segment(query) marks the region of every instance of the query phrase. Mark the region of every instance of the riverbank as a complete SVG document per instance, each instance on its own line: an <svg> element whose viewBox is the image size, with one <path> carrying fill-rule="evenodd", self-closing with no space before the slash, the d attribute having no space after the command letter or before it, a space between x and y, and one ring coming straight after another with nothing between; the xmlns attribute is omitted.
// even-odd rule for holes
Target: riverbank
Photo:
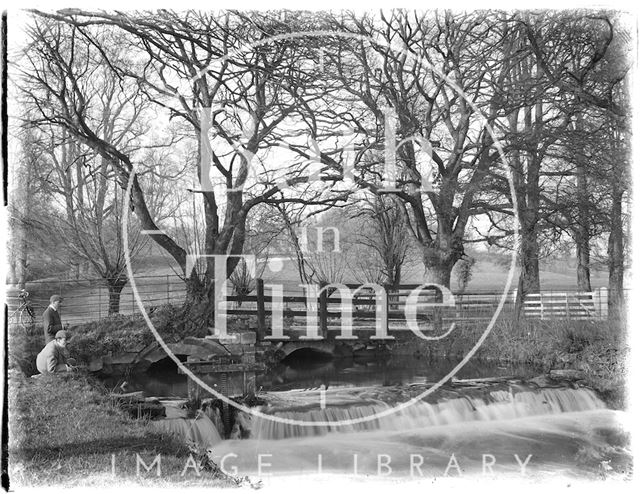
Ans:
<svg viewBox="0 0 640 494"><path fill-rule="evenodd" d="M627 360L630 354L630 348L626 340L626 332L619 326L606 321L558 321L526 320L516 326L510 321L503 320L497 322L474 356L478 360L506 364L524 364L533 366L546 374L553 370L571 373L576 381L595 390L610 408L621 410L626 408L627 401L626 378ZM445 339L427 342L412 340L399 342L394 351L429 359L442 357L459 360L469 353L486 329L486 325L474 324L460 325Z"/></svg>
<svg viewBox="0 0 640 494"><path fill-rule="evenodd" d="M16 370L26 364L26 374L39 348L36 340L23 333L12 333L10 341L11 366L9 386L10 422L10 473L14 486L27 485L102 486L133 483L148 486L199 485L233 485L233 481L222 479L210 472L197 477L192 467L185 470L190 454L180 440L160 433L143 420L133 420L109 400L105 389L88 374L30 377ZM553 323L537 321L514 328L505 323L498 323L475 355L479 359L505 363L521 362L539 367L543 373L556 369L578 371L578 382L596 390L610 408L625 409L625 363L628 351L623 333L604 323L575 322ZM146 344L144 323L134 318L120 317L73 328L72 353L88 356L102 344L115 351L133 343ZM430 359L446 357L460 360L476 342L485 328L477 326L465 328L460 327L447 339L417 345L415 339L406 343L399 339L392 347L392 351ZM143 465L136 465L138 457L148 467L158 455L162 456L162 476L155 476L155 467L148 473ZM167 333L167 338L179 338L181 333ZM118 331L108 332L118 325Z"/></svg>
<svg viewBox="0 0 640 494"><path fill-rule="evenodd" d="M224 478L217 472L201 470L199 477L190 460L190 453L182 440L174 436L161 433L146 421L132 419L115 405L91 377L83 374L63 374L28 378L13 369L9 374L9 476L12 489L31 486L106 487L135 484L148 487L172 487L177 486L220 487L237 485L233 479ZM155 465L147 471L159 454L161 457L160 476Z"/></svg>
<svg viewBox="0 0 640 494"><path fill-rule="evenodd" d="M577 371L576 376L581 383L594 389L612 409L626 409L626 360L630 354L625 331L618 325L605 321L564 321L525 320L516 326L509 319L497 322L474 356L478 360L503 364L526 364L546 373L552 370ZM87 365L98 355L112 355L143 348L155 341L142 316L115 316L106 319L71 327L72 338L68 349L78 361ZM486 324L459 324L449 336L441 340L421 341L409 331L395 332L396 340L389 342L393 355L410 355L425 359L442 359L459 360L468 354L486 329ZM186 336L204 336L208 330L188 324L181 309L173 306L164 306L150 314L155 328L167 343L181 342ZM36 374L35 357L44 344L41 332L37 328L33 335L18 330L10 333L10 365L19 368L27 375ZM231 321L230 330L239 329L248 330L256 325L247 319ZM370 338L367 332L362 338Z"/></svg>
<svg viewBox="0 0 640 494"><path fill-rule="evenodd" d="M518 460L506 454L505 444L510 443L509 452L532 454L535 460L528 463L526 479L547 478L551 466L556 476L567 472L572 478L588 476L592 479L629 476L630 469L627 434L618 419L624 419L623 413L585 405L583 399L564 399L559 394L590 393L568 386L559 390L550 388L540 406L557 397L557 405L577 406L582 412L553 414L537 413L519 420L498 420L502 404L496 403L497 416L479 425L472 420L436 427L396 427L385 426L380 429L335 436L306 437L275 440L263 439L226 441L215 446L216 458L227 457L226 468L239 477L247 475L262 479L265 471L255 470L258 453L262 455L266 469L289 475L303 470L316 471L318 456L322 458L322 472L344 472L346 459L356 450L358 458L357 475L376 476L376 456L370 453L380 451L393 459L393 475L399 480L414 479L414 473L408 462L415 460L416 451L424 451L426 476L447 477L451 455L455 454L461 470L456 467L457 477L482 475L485 453L501 459L494 465L500 477L519 474ZM201 470L199 476L181 439L163 434L144 420L133 420L118 408L98 382L83 374L67 374L26 378L13 370L10 374L10 478L12 488L40 486L76 487L114 487L134 484L145 487L232 487L250 484L246 479ZM442 410L451 420L457 407L466 410L467 400L460 400L451 395L448 408ZM427 421L435 415L421 412L399 419L401 424L411 417ZM484 390L472 386L464 396L470 398L484 396ZM482 416L495 414L479 407ZM534 404L526 399L527 409ZM197 464L202 458L195 455Z"/></svg>

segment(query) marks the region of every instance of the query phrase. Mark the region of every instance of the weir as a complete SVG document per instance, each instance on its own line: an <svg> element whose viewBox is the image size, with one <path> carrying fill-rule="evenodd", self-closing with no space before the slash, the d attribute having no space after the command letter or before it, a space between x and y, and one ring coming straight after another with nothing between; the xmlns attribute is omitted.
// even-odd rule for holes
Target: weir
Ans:
<svg viewBox="0 0 640 494"><path fill-rule="evenodd" d="M287 367L271 375L256 362L255 340L241 333L232 341L216 342L227 354L188 355L186 366L220 392L242 403L261 404L252 408L268 417L260 417L237 410L211 397L195 383L184 380L181 393L152 391L166 411L166 419L150 421L156 426L210 450L220 465L226 457L226 468L237 467L239 472L260 475L261 464L273 464L273 471L315 473L322 472L377 474L389 457L395 475L414 475L413 464L423 462L432 475L444 475L454 452L466 471L483 471L485 458L497 458L499 467L519 475L522 463L533 454L529 468L548 469L550 464L561 470L581 472L580 461L612 451L616 438L624 436L617 427L617 412L608 409L593 391L560 374L539 375L532 369L498 367L472 362L465 372L417 402L399 410L394 408L423 395L451 366L449 361L404 362L408 367L353 362L328 374L326 369L309 374ZM185 406L187 396L204 399L195 417ZM248 401L241 397L256 390L255 398ZM303 343L291 341L292 349ZM201 344L208 348L210 340L205 339ZM327 346L329 341L311 342ZM294 423L283 423L272 419L283 419Z"/></svg>
<svg viewBox="0 0 640 494"><path fill-rule="evenodd" d="M583 472L585 458L599 458L601 452L616 452L616 438L624 437L619 413L609 409L593 390L566 381L562 383L539 377L526 381L515 378L488 378L456 380L443 386L423 399L400 410L393 410L396 406L422 394L431 385L424 382L389 385L342 386L262 392L257 395L259 405L252 408L274 418L307 422L313 425L284 423L240 411L229 414L233 424L224 424L224 412L207 399L194 418L187 418L185 410L166 400L167 419L152 422L162 430L175 433L209 451L217 463L231 473L263 475L267 472L315 474L332 472L341 474L433 476L450 475L452 460L465 474L484 473L487 462L502 473L522 476L524 471L545 472L552 469L580 476ZM370 420L358 421L385 412L391 413ZM356 423L326 424L334 421Z"/></svg>
<svg viewBox="0 0 640 494"><path fill-rule="evenodd" d="M317 425L305 426L282 423L242 412L235 414L233 430L225 440L221 413L214 406L198 412L196 418L187 418L184 410L167 408L167 419L151 422L162 430L175 433L207 450L220 467L233 474L262 476L271 473L374 475L424 476L428 477L484 474L487 464L493 467L492 472L518 477L552 470L579 477L584 475L585 458L599 458L602 451L610 452L615 461L624 461L624 455L616 453L616 438L624 437L620 413L607 408L591 389L572 386L540 386L532 382L511 381L484 385L448 385L415 404L377 419L346 425ZM384 412L424 391L427 384L418 385L341 387L323 390L323 401L319 403L317 389L260 393L259 398L269 404L254 408L277 418L321 422L358 419Z"/></svg>
<svg viewBox="0 0 640 494"><path fill-rule="evenodd" d="M537 388L523 386L487 391L460 391L457 397L448 397L432 403L422 401L380 418L344 425L321 425L307 426L284 423L240 412L237 419L252 439L283 439L299 437L321 436L330 433L344 433L379 430L386 431L398 431L472 422L500 421L535 416L604 409L605 405L592 390L585 388ZM370 398L366 390L351 390L347 389L325 394L323 408L319 404L318 391L310 392L305 391L282 393L269 393L263 398L274 405L259 408L263 412L279 418L299 421L332 422L360 419L390 410L396 404L394 396L390 402Z"/></svg>

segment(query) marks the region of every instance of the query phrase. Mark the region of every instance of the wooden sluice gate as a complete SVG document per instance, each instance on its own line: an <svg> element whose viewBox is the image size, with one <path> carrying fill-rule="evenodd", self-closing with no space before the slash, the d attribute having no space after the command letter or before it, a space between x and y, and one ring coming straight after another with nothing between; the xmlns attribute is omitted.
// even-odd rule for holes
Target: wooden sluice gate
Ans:
<svg viewBox="0 0 640 494"><path fill-rule="evenodd" d="M231 334L227 339L215 340L229 352L225 355L213 354L205 358L189 358L184 364L186 368L220 394L228 398L235 398L255 395L256 387L256 373L266 370L265 364L261 362L256 362L255 332ZM192 400L217 397L195 381L187 373L188 381L188 398ZM228 402L222 401L221 417L225 428L224 435L229 435L231 428L231 411ZM179 368L179 373L186 374L183 369Z"/></svg>

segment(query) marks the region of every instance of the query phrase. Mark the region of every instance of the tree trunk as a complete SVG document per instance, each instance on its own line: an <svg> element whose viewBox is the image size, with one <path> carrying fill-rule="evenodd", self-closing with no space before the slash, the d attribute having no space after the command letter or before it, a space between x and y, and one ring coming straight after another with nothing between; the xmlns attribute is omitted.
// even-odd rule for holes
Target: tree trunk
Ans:
<svg viewBox="0 0 640 494"><path fill-rule="evenodd" d="M523 223L521 233L521 240L519 256L520 267L515 312L516 321L520 320L525 299L529 293L540 293L539 260L539 246L535 226L526 226Z"/></svg>
<svg viewBox="0 0 640 494"><path fill-rule="evenodd" d="M577 262L577 283L579 291L588 292L592 291L590 276L590 227L589 204L589 196L586 169L585 165L580 158L577 163L576 172L576 180L578 211L577 225L575 229L575 235ZM576 121L576 130L582 131L582 119L580 114Z"/></svg>
<svg viewBox="0 0 640 494"><path fill-rule="evenodd" d="M452 261L454 255L450 254L446 254L433 248L424 249L423 257L425 268L425 282L437 284L450 289L450 283L453 266L458 259ZM438 332L442 331L443 323L442 308L436 306L433 310L433 320L434 330ZM443 294L439 289L436 293L434 303L443 303Z"/></svg>
<svg viewBox="0 0 640 494"><path fill-rule="evenodd" d="M29 258L29 241L28 237L29 233L27 229L26 223L31 217L33 195L32 191L34 179L33 167L37 166L35 159L30 153L25 164L26 169L21 171L20 178L23 182L16 193L18 201L19 216L20 218L17 235L18 237L17 270L18 284L19 288L24 289L28 278Z"/></svg>
<svg viewBox="0 0 640 494"><path fill-rule="evenodd" d="M519 281L522 285L524 294L533 293L539 293L540 289L539 264L539 247L537 233L535 227L530 227L523 230L521 240L520 259L521 269Z"/></svg>
<svg viewBox="0 0 640 494"><path fill-rule="evenodd" d="M400 284L401 278L401 266L395 267L387 267L387 273L393 273L385 277L384 284L387 291L388 303L390 310L398 310L400 307L400 297L398 292L398 288Z"/></svg>
<svg viewBox="0 0 640 494"><path fill-rule="evenodd" d="M524 105L513 112L509 115L509 127L514 136L527 136L511 154L510 158L513 174L514 187L517 195L517 204L520 223L520 244L519 249L520 271L515 310L516 325L521 317L524 302L528 293L536 293L540 292L538 228L541 200L540 199L540 170L544 154L544 150L540 148L540 135L543 124L542 119L543 110L541 101L530 107L524 100ZM525 81L529 78L539 77L542 72L539 64L534 76L532 60L523 60L516 69L518 77Z"/></svg>
<svg viewBox="0 0 640 494"><path fill-rule="evenodd" d="M624 279L624 243L622 213L622 198L623 194L614 181L614 191L612 195L611 228L608 244L609 286L609 296L608 300L609 318L616 321L624 319L625 309L625 305L623 285Z"/></svg>
<svg viewBox="0 0 640 494"><path fill-rule="evenodd" d="M429 256L425 256L425 282L438 284L450 289L450 284L452 268L451 264L442 262L436 263L432 262L432 258ZM429 264L427 264L427 257L429 257Z"/></svg>
<svg viewBox="0 0 640 494"><path fill-rule="evenodd" d="M120 303L121 293L126 284L128 280L119 278L117 279L107 279L107 283L109 300L109 305L108 314L111 315L118 314L120 310Z"/></svg>
<svg viewBox="0 0 640 494"><path fill-rule="evenodd" d="M398 288L401 283L401 270L402 266L401 265L396 265L391 267L387 267L388 273L392 273L386 277L385 284L394 290Z"/></svg>
<svg viewBox="0 0 640 494"><path fill-rule="evenodd" d="M441 227L438 236L438 245L423 246L423 261L425 268L425 282L435 283L450 289L451 276L454 265L463 255L463 251L460 245L456 244L452 234L444 231ZM451 246L457 247L459 249L452 248Z"/></svg>
<svg viewBox="0 0 640 494"><path fill-rule="evenodd" d="M186 294L185 299L185 306L190 307L200 304L204 301L207 296L206 287L206 282L200 279L200 278L194 271L185 281Z"/></svg>
<svg viewBox="0 0 640 494"><path fill-rule="evenodd" d="M585 233L579 225L577 233L576 234L577 271L577 282L578 290L584 292L591 292L592 288L590 278L590 253L589 240L588 235L585 239Z"/></svg>
<svg viewBox="0 0 640 494"><path fill-rule="evenodd" d="M25 288L26 283L28 276L28 246L26 236L27 236L23 226L21 232L20 249L18 257L18 285L21 289Z"/></svg>

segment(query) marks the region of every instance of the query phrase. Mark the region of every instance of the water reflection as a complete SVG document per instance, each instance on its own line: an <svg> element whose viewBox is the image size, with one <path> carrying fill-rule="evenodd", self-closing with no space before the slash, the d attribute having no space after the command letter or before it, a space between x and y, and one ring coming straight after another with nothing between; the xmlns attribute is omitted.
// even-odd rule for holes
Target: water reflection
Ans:
<svg viewBox="0 0 640 494"><path fill-rule="evenodd" d="M266 391L278 391L338 386L372 386L376 385L389 386L413 383L435 382L451 371L458 361L441 359L431 360L402 356L379 356L374 359L352 358L329 359L325 358L295 358L279 364L256 377L257 390ZM177 367L173 362L169 361L153 367L146 373L129 376L123 389L128 392L135 391L142 391L148 396L166 396L187 397L187 377L177 372ZM475 360L471 360L457 375L459 379L501 376L517 376L525 378L539 374L541 370L525 365L502 365ZM106 386L113 389L122 384L123 378L109 376L102 379ZM204 376L203 380L213 386L213 381Z"/></svg>

